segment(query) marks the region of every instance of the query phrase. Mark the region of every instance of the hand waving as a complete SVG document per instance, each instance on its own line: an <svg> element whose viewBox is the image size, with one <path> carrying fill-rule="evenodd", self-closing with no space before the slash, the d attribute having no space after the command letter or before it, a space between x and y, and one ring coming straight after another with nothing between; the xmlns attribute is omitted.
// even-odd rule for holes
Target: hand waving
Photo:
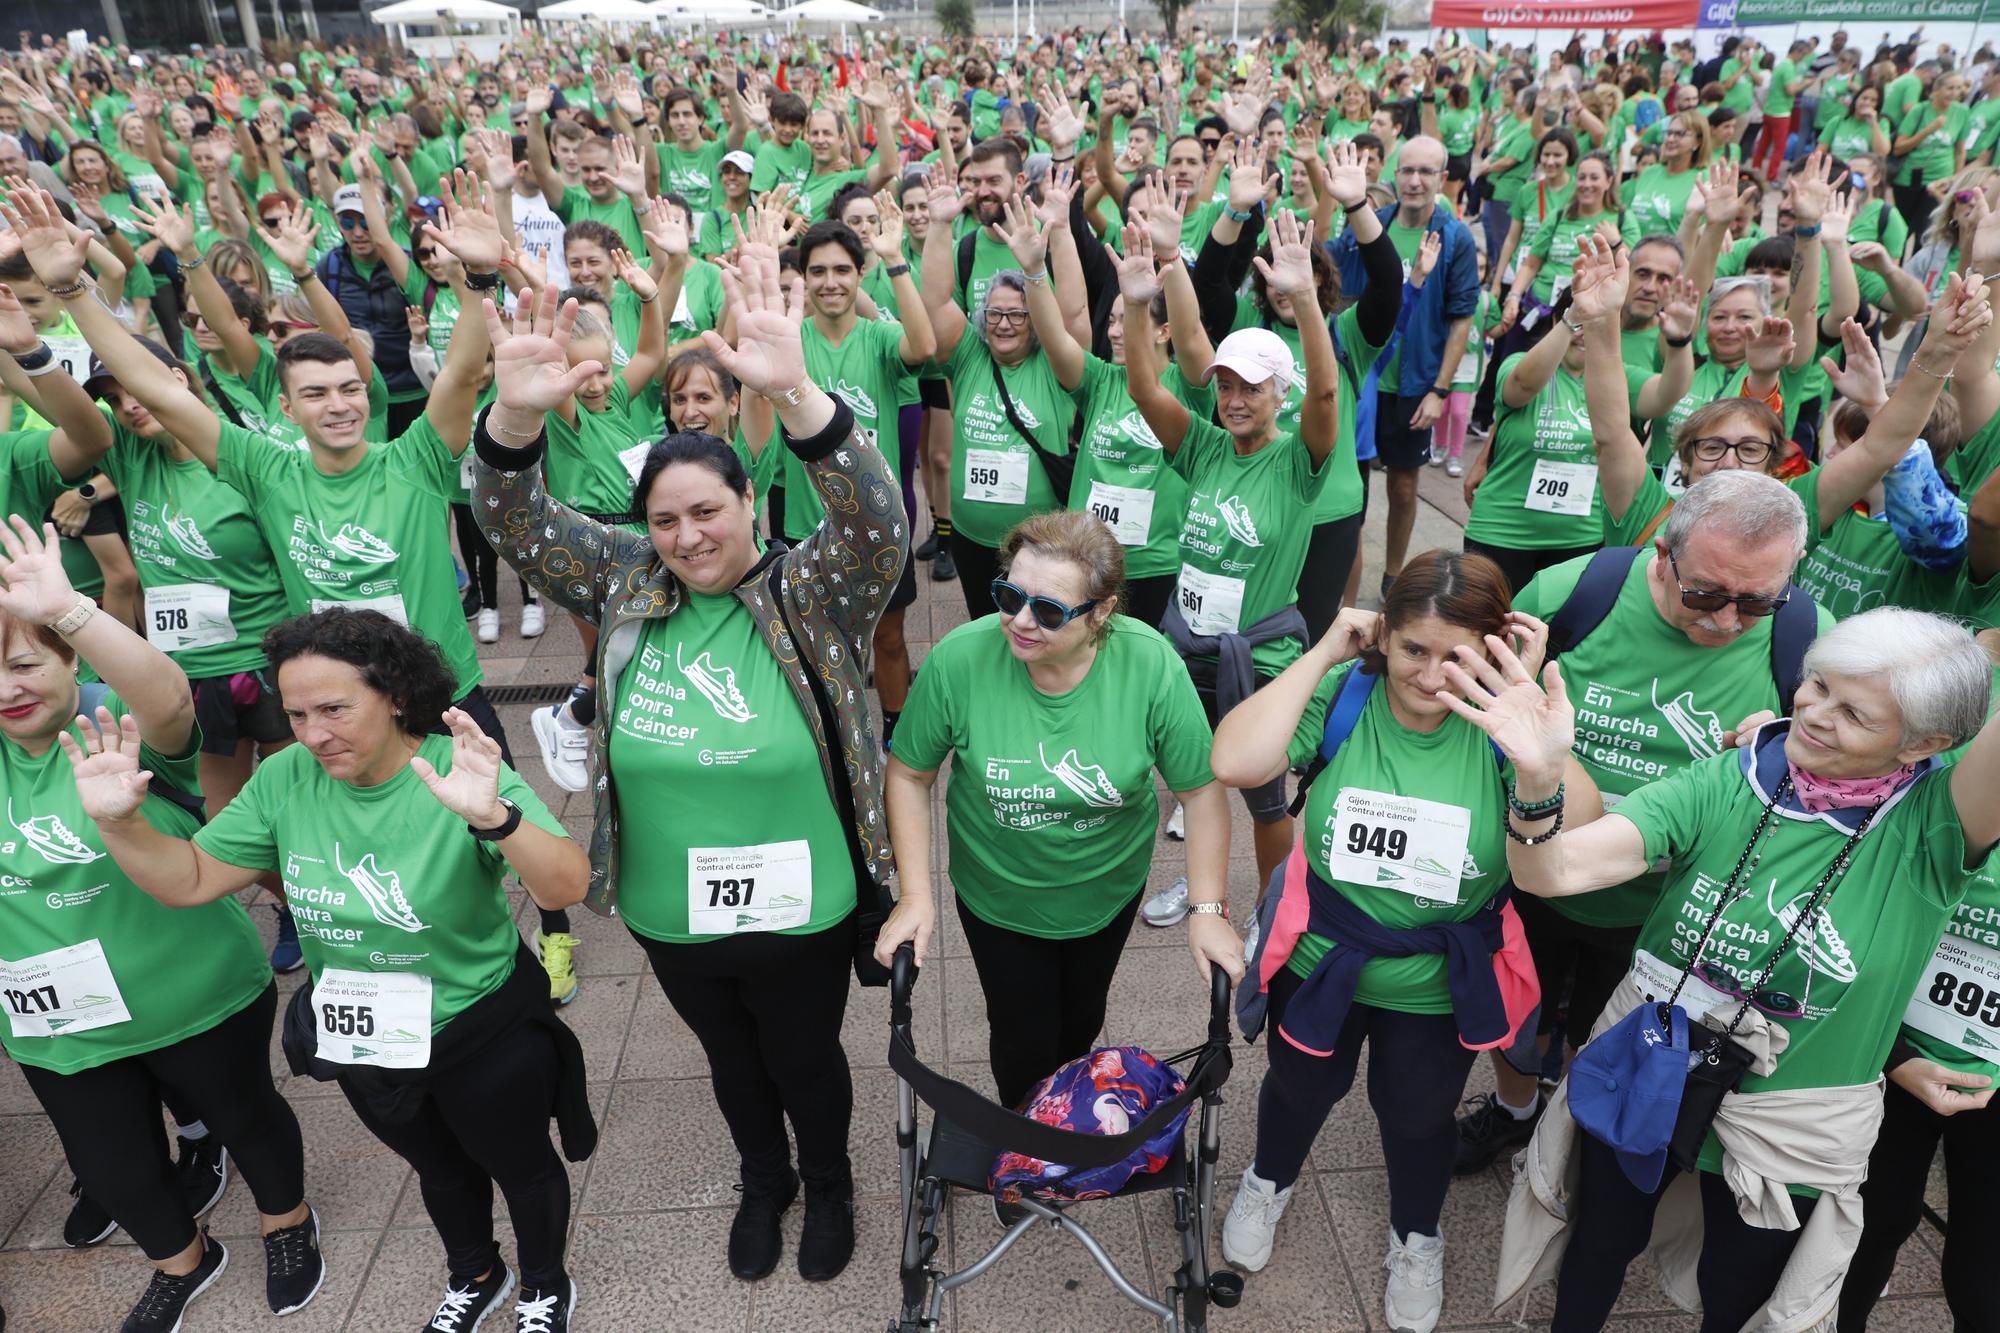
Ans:
<svg viewBox="0 0 2000 1333"><path fill-rule="evenodd" d="M1579 324L1621 317L1629 286L1629 260L1623 247L1614 248L1592 233L1577 236L1578 253L1574 263L1571 293L1571 311Z"/></svg>
<svg viewBox="0 0 2000 1333"><path fill-rule="evenodd" d="M804 383L807 378L800 332L803 319L803 297L788 302L775 255L751 252L747 246L737 273L723 272L726 299L736 310L737 343L734 349L712 329L702 334L704 345L746 389L775 398Z"/></svg>
<svg viewBox="0 0 2000 1333"><path fill-rule="evenodd" d="M499 803L498 788L502 757L499 744L484 734L469 714L456 707L446 709L441 718L450 729L452 748L450 771L441 775L432 764L419 756L411 756L410 767L435 799L448 810L478 828L496 827L506 815Z"/></svg>
<svg viewBox="0 0 2000 1333"><path fill-rule="evenodd" d="M36 275L46 288L69 288L79 281L84 269L90 237L64 220L51 194L13 178L6 195L0 198L0 214L17 238Z"/></svg>
<svg viewBox="0 0 2000 1333"><path fill-rule="evenodd" d="M498 403L514 412L542 414L556 409L571 398L578 388L602 367L594 359L569 367L566 352L579 305L573 300L564 302L558 292L547 288L538 295L523 292L513 329L509 328L491 299L482 299L482 310L493 345Z"/></svg>
<svg viewBox="0 0 2000 1333"><path fill-rule="evenodd" d="M0 526L0 576L0 609L32 625L52 624L77 606L78 596L63 567L54 524L46 524L39 530L18 514L10 514L6 526Z"/></svg>
<svg viewBox="0 0 2000 1333"><path fill-rule="evenodd" d="M128 713L123 719L115 719L108 708L99 706L93 719L81 720L84 741L80 744L67 726L58 735L58 743L71 764L83 812L95 822L115 822L135 816L148 793L152 772L141 769L139 759L141 740L137 718Z"/></svg>

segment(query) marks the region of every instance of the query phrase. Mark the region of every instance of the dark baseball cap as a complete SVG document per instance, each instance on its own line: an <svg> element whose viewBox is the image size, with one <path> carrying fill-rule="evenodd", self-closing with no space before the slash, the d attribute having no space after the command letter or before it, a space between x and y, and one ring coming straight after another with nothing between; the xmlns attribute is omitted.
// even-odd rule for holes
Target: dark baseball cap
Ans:
<svg viewBox="0 0 2000 1333"><path fill-rule="evenodd" d="M89 365L88 374L83 384L84 389L94 397L102 397L107 384L115 382L116 376L106 368L100 357L93 353ZM159 361L171 369L185 369L183 363L164 345L148 337L139 336L134 339Z"/></svg>

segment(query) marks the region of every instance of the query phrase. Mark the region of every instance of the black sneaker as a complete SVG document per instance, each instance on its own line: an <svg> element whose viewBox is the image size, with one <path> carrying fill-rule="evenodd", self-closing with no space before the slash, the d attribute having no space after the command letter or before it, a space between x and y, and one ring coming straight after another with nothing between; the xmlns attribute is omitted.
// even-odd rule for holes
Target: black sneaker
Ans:
<svg viewBox="0 0 2000 1333"><path fill-rule="evenodd" d="M524 1285L516 1305L517 1333L568 1333L572 1316L577 1303L577 1291L573 1278L565 1278L560 1285L548 1288L532 1288Z"/></svg>
<svg viewBox="0 0 2000 1333"><path fill-rule="evenodd" d="M929 537L912 549L912 556L921 561L928 561L934 558L943 547L943 542L934 528Z"/></svg>
<svg viewBox="0 0 2000 1333"><path fill-rule="evenodd" d="M955 581L958 576L956 565L948 545L940 545L932 565L931 577L934 582Z"/></svg>
<svg viewBox="0 0 2000 1333"><path fill-rule="evenodd" d="M796 1198L799 1190L799 1178L788 1167L781 1181L757 1182L745 1181L735 1187L743 1195L729 1232L728 1261L730 1272L746 1281L761 1280L775 1269L782 1247L781 1217Z"/></svg>
<svg viewBox="0 0 2000 1333"><path fill-rule="evenodd" d="M421 1333L473 1333L486 1317L501 1306L513 1289L513 1275L503 1262L496 1258L492 1269L485 1279L451 1278L436 1312Z"/></svg>
<svg viewBox="0 0 2000 1333"><path fill-rule="evenodd" d="M1499 1103L1496 1094L1488 1093L1465 1102L1476 1109L1457 1121L1458 1138L1453 1173L1458 1176L1472 1175L1484 1169L1503 1153L1519 1148L1530 1140L1547 1102L1538 1096L1535 1112L1521 1120Z"/></svg>
<svg viewBox="0 0 2000 1333"><path fill-rule="evenodd" d="M325 1277L325 1266L319 1239L319 1229L316 1213L309 1208L307 1220L265 1235L267 1303L274 1314L284 1315L303 1308L317 1293Z"/></svg>
<svg viewBox="0 0 2000 1333"><path fill-rule="evenodd" d="M198 1141L177 1135L177 1157L175 1173L191 1216L198 1221L213 1210L226 1190L229 1177L229 1160L227 1151L211 1132Z"/></svg>
<svg viewBox="0 0 2000 1333"><path fill-rule="evenodd" d="M798 1273L806 1281L823 1282L839 1276L852 1257L855 1241L852 1173L844 1168L836 1179L819 1186L808 1180L805 1185L805 1206L797 1262Z"/></svg>
<svg viewBox="0 0 2000 1333"><path fill-rule="evenodd" d="M173 1276L156 1270L146 1290L121 1325L121 1333L179 1333L187 1307L215 1283L227 1266L228 1252L220 1242L201 1233L206 1247L201 1262L193 1272L184 1276Z"/></svg>
<svg viewBox="0 0 2000 1333"><path fill-rule="evenodd" d="M72 1248L87 1248L103 1242L117 1229L117 1223L102 1207L83 1193L80 1181L73 1181L69 1191L75 1201L65 1221L62 1234L64 1243Z"/></svg>

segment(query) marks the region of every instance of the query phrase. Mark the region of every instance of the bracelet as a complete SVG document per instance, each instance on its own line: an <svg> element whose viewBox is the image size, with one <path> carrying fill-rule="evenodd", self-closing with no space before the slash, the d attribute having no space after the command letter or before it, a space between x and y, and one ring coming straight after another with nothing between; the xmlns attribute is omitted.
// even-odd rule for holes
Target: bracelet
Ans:
<svg viewBox="0 0 2000 1333"><path fill-rule="evenodd" d="M1221 917L1225 921L1229 919L1228 907L1226 902L1206 902L1202 903L1190 903L1187 910L1189 915L1213 915Z"/></svg>
<svg viewBox="0 0 2000 1333"><path fill-rule="evenodd" d="M640 305L649 305L655 303L658 299L659 294L657 288L653 295L648 297L636 297Z"/></svg>
<svg viewBox="0 0 2000 1333"><path fill-rule="evenodd" d="M1510 819L1503 816L1503 830L1508 838L1518 844L1531 847L1550 841L1561 833L1563 825L1563 812L1558 808L1553 825L1546 832L1535 835L1524 835L1515 830Z"/></svg>
<svg viewBox="0 0 2000 1333"><path fill-rule="evenodd" d="M316 268L309 267L305 272L292 274L295 283L302 285L319 277Z"/></svg>
<svg viewBox="0 0 2000 1333"><path fill-rule="evenodd" d="M1569 330L1573 337L1581 339L1584 335L1584 329L1581 324L1573 322L1566 312L1561 318L1561 323Z"/></svg>
<svg viewBox="0 0 2000 1333"><path fill-rule="evenodd" d="M191 272L204 266L207 261L207 256L198 254L194 260L178 261L180 269L184 272Z"/></svg>
<svg viewBox="0 0 2000 1333"><path fill-rule="evenodd" d="M465 285L468 290L476 292L496 292L501 286L500 274L496 271L477 272L466 270Z"/></svg>
<svg viewBox="0 0 2000 1333"><path fill-rule="evenodd" d="M1525 818L1533 819L1545 817L1563 806L1566 793L1564 784L1559 782L1556 793L1550 798L1536 802L1523 802L1517 796L1515 787L1510 783L1508 790L1508 804L1510 809Z"/></svg>
<svg viewBox="0 0 2000 1333"><path fill-rule="evenodd" d="M41 377L65 369L63 364L51 354L46 362L32 368L21 366L22 373L31 378Z"/></svg>
<svg viewBox="0 0 2000 1333"><path fill-rule="evenodd" d="M1819 223L1815 223L1808 226L1797 226L1793 228L1792 234L1795 239L1808 239L1820 236L1823 226Z"/></svg>
<svg viewBox="0 0 2000 1333"><path fill-rule="evenodd" d="M1693 341L1694 335L1691 333L1686 336L1677 340L1662 334L1663 339L1667 348L1678 350L1686 347Z"/></svg>
<svg viewBox="0 0 2000 1333"><path fill-rule="evenodd" d="M1225 216L1238 224L1249 221L1255 214L1255 210L1241 211L1237 210L1225 204Z"/></svg>
<svg viewBox="0 0 2000 1333"><path fill-rule="evenodd" d="M803 382L788 389L775 393L765 395L777 408L798 408L804 401L807 383Z"/></svg>
<svg viewBox="0 0 2000 1333"><path fill-rule="evenodd" d="M1050 283L1049 271L1045 268L1039 272L1031 274L1022 274L1027 283L1046 286Z"/></svg>
<svg viewBox="0 0 2000 1333"><path fill-rule="evenodd" d="M884 270L885 276L892 279L911 273L911 266L907 261L888 266Z"/></svg>
<svg viewBox="0 0 2000 1333"><path fill-rule="evenodd" d="M486 425L489 433L497 437L502 436L531 443L545 435L545 427L529 434L515 432L499 426L489 415Z"/></svg>
<svg viewBox="0 0 2000 1333"><path fill-rule="evenodd" d="M45 286L45 290L52 296L62 299L73 297L83 292L90 284L88 278L80 273L77 279L72 285L64 287Z"/></svg>
<svg viewBox="0 0 2000 1333"><path fill-rule="evenodd" d="M1343 212L1348 215L1351 215L1369 207L1368 200L1365 198L1351 205L1343 205Z"/></svg>
<svg viewBox="0 0 2000 1333"><path fill-rule="evenodd" d="M36 348L26 354L12 354L17 366L24 371L32 372L42 368L54 360L53 348L44 340L39 340Z"/></svg>
<svg viewBox="0 0 2000 1333"><path fill-rule="evenodd" d="M1947 383L1953 380L1955 371L1948 371L1942 374L1930 370L1914 359L1911 362L1911 368L1917 370L1930 377L1935 378Z"/></svg>
<svg viewBox="0 0 2000 1333"><path fill-rule="evenodd" d="M71 609L58 619L50 623L50 628L59 635L67 638L81 628L95 613L97 609L96 604L87 597L79 596L79 600Z"/></svg>
<svg viewBox="0 0 2000 1333"><path fill-rule="evenodd" d="M1067 157L1057 157L1051 156L1051 162L1055 165L1062 165L1076 161L1077 154L1073 153Z"/></svg>

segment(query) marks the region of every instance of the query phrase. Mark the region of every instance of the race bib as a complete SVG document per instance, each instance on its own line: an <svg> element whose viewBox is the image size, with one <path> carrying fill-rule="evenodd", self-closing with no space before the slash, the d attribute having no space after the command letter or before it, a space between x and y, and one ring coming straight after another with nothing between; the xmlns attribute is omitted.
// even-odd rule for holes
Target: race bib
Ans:
<svg viewBox="0 0 2000 1333"><path fill-rule="evenodd" d="M367 972L328 968L315 977L312 997L318 1057L333 1063L400 1069L427 1068L431 1051L432 978L406 972Z"/></svg>
<svg viewBox="0 0 2000 1333"><path fill-rule="evenodd" d="M1946 934L1938 944L1917 993L1912 998L1902 1022L1979 1059L2000 1063L2000 952L1957 936Z"/></svg>
<svg viewBox="0 0 2000 1333"><path fill-rule="evenodd" d="M129 1021L131 1017L98 940L93 939L14 962L0 961L0 998L4 1000L13 1035L18 1039L87 1031Z"/></svg>
<svg viewBox="0 0 2000 1333"><path fill-rule="evenodd" d="M470 492L475 486L475 466L476 456L473 448L467 448L460 459L459 478L459 483L462 489Z"/></svg>
<svg viewBox="0 0 2000 1333"><path fill-rule="evenodd" d="M340 600L314 598L309 600L311 610L316 612L336 607L352 610L371 610L378 611L401 625L409 627L404 600L399 592L383 596Z"/></svg>
<svg viewBox="0 0 2000 1333"><path fill-rule="evenodd" d="M966 451L966 468L963 498L975 501L1018 505L1027 503L1029 457L1026 452L971 448Z"/></svg>
<svg viewBox="0 0 2000 1333"><path fill-rule="evenodd" d="M1112 486L1098 481L1092 481L1087 501L1089 511L1109 528L1121 545L1136 547L1146 545L1152 516L1155 493L1147 489Z"/></svg>
<svg viewBox="0 0 2000 1333"><path fill-rule="evenodd" d="M720 935L789 929L808 923L812 910L812 869L809 843L803 839L739 847L692 847L688 853L688 932L697 935Z"/></svg>
<svg viewBox="0 0 2000 1333"><path fill-rule="evenodd" d="M618 456L633 484L637 484L641 472L652 448L652 441L644 441L620 452Z"/></svg>
<svg viewBox="0 0 2000 1333"><path fill-rule="evenodd" d="M1524 504L1528 510L1575 516L1589 516L1599 471L1596 465L1563 463L1537 458Z"/></svg>
<svg viewBox="0 0 2000 1333"><path fill-rule="evenodd" d="M46 342L67 373L80 385L88 378L90 361L92 354L86 341L82 337L62 336L45 338Z"/></svg>
<svg viewBox="0 0 2000 1333"><path fill-rule="evenodd" d="M165 653L234 643L238 637L230 615L231 594L227 588L207 584L191 583L150 588L145 591L145 625L148 642Z"/></svg>
<svg viewBox="0 0 2000 1333"><path fill-rule="evenodd" d="M1205 637L1238 633L1241 624L1242 607L1246 584L1244 579L1209 573L1183 564L1176 593L1183 619L1194 633Z"/></svg>
<svg viewBox="0 0 2000 1333"><path fill-rule="evenodd" d="M1334 811L1329 866L1332 877L1351 884L1384 888L1442 904L1457 905L1469 836L1471 813L1465 807L1359 788L1341 788Z"/></svg>

